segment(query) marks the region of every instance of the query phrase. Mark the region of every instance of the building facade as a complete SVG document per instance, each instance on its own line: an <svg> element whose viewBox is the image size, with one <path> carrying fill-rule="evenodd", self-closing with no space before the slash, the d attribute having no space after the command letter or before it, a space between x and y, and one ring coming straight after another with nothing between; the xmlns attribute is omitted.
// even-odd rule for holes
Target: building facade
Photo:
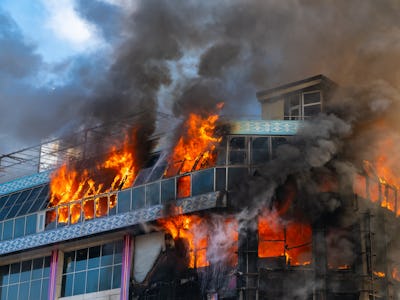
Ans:
<svg viewBox="0 0 400 300"><path fill-rule="evenodd" d="M316 169L316 177L329 178L327 187L318 192L316 202L339 198L340 210L313 218L304 213L308 208L301 199L301 191L290 177L276 186L268 204L258 207L253 219L240 218L241 212L253 207L259 180L265 170L265 163L279 159L284 145L300 132L306 122L324 110L336 84L320 75L261 92L256 95L262 106L262 120L224 121L223 132L214 150L215 158L212 163L198 163L189 171L166 174L167 161L158 151L137 176L132 186L90 196L54 206L49 206L51 171L42 171L5 182L0 185L0 299L241 299L398 299L400 283L400 261L391 255L398 247L393 237L398 229L398 193L395 187L380 181L367 171L360 171L355 178L332 178L331 173ZM189 222L201 224L196 227L186 228L184 216L191 216ZM214 243L220 231L226 233L222 243ZM222 258L215 259L215 254L230 253ZM210 224L223 224L214 231ZM200 228L208 228L205 234ZM168 225L172 219L173 229Z"/></svg>

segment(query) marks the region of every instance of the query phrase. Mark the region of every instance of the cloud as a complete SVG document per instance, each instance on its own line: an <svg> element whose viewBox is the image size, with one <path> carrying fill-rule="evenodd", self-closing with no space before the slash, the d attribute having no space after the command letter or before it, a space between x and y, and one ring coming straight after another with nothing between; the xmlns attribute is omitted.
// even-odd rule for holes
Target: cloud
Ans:
<svg viewBox="0 0 400 300"><path fill-rule="evenodd" d="M99 46L101 46L105 43L98 31L97 27L80 16L75 8L76 4L74 0L43 0L43 3L49 14L46 23L47 27L51 29L55 35L57 37L61 40L65 41L72 45L76 50L87 50L94 49Z"/></svg>

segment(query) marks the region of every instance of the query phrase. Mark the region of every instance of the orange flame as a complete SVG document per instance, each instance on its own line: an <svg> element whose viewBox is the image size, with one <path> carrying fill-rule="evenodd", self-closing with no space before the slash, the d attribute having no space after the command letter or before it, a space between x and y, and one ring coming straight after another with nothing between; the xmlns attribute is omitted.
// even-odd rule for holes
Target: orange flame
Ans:
<svg viewBox="0 0 400 300"><path fill-rule="evenodd" d="M395 279L395 280L400 282L400 272L397 267L394 267L392 270L392 278Z"/></svg>
<svg viewBox="0 0 400 300"><path fill-rule="evenodd" d="M136 176L138 169L134 150L135 148L135 136L136 132L131 136L126 135L123 144L122 150L118 150L116 146L112 147L110 152L103 163L98 164L94 170L86 169L80 172L74 165L65 163L58 169L52 173L50 184L50 207L73 202L77 200L94 196L103 193L123 188L132 184ZM88 199L84 201L82 205L78 203L71 204L69 211L67 206L62 206L57 209L58 217L58 221L62 223L67 223L70 216L70 223L73 224L79 221L81 217L86 220L105 215L108 207L113 208L116 204L116 196L111 194L110 198L107 196L96 199ZM108 199L110 200L108 205Z"/></svg>
<svg viewBox="0 0 400 300"><path fill-rule="evenodd" d="M258 253L259 257L270 257L285 256L288 263L292 265L307 265L311 263L311 247L312 231L310 225L294 221L289 222L285 224L274 209L273 211L266 211L259 217L258 222L259 238Z"/></svg>
<svg viewBox="0 0 400 300"><path fill-rule="evenodd" d="M214 152L217 143L221 141L221 137L215 137L215 133L216 123L219 117L217 114L215 114L205 117L197 114L191 113L186 121L184 125L186 132L178 141L172 152L170 159L168 170L166 172L166 176L172 176L204 168L215 164L216 156ZM218 107L218 109L222 109L222 102Z"/></svg>
<svg viewBox="0 0 400 300"><path fill-rule="evenodd" d="M373 271L373 274L378 277L381 278L383 278L387 275L383 272L379 271Z"/></svg>
<svg viewBox="0 0 400 300"><path fill-rule="evenodd" d="M213 233L216 229L210 223L207 219L194 215L178 215L162 220L158 220L158 224L171 234L174 239L183 238L187 240L189 247L189 268L197 268L209 266L210 262L207 256L210 249L218 251L218 259L222 260L228 264L233 266L237 264L238 236L238 225L236 219L227 217L223 221L217 229L223 231L223 238L217 237L219 232ZM217 258L210 256L211 260L216 259Z"/></svg>
<svg viewBox="0 0 400 300"><path fill-rule="evenodd" d="M172 236L175 239L179 238L183 238L187 240L189 245L189 267L191 268L204 267L209 265L206 255L206 250L208 242L206 232L199 229L203 220L199 217L194 215L179 215L170 218L158 221L160 225L164 227ZM200 234L196 234L199 230Z"/></svg>

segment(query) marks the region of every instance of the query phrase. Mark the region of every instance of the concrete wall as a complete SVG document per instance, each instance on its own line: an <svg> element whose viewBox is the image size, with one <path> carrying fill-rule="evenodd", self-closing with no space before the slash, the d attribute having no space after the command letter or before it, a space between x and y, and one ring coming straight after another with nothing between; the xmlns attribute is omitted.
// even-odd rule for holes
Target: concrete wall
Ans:
<svg viewBox="0 0 400 300"><path fill-rule="evenodd" d="M74 296L57 298L63 300L119 300L120 298L120 288L116 289L109 290L93 293L83 294Z"/></svg>
<svg viewBox="0 0 400 300"><path fill-rule="evenodd" d="M262 119L267 120L283 120L284 118L284 99L282 98L273 102L269 102L267 101L263 103L262 104Z"/></svg>

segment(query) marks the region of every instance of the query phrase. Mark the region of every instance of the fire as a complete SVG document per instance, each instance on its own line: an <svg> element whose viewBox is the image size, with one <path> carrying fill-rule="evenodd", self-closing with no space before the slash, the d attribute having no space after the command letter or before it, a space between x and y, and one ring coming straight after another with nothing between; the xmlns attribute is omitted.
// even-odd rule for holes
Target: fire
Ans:
<svg viewBox="0 0 400 300"><path fill-rule="evenodd" d="M345 265L338 266L337 269L340 270L349 270L351 268L350 265L345 264Z"/></svg>
<svg viewBox="0 0 400 300"><path fill-rule="evenodd" d="M123 188L131 185L135 179L138 169L138 163L135 157L135 131L131 137L126 134L121 151L114 145L109 154L102 163L98 164L94 169L85 169L79 172L77 167L72 164L65 163L58 169L52 173L50 184L50 201L49 206L51 207L69 203L85 198L89 198L93 196ZM70 215L70 223L73 224L79 221L81 216L86 220L101 216L107 214L107 204L111 208L116 205L116 197L114 195L110 197L109 205L107 196L96 199L86 199L82 204L77 202L70 205L69 211L67 206L62 206L57 209L58 217L58 221L62 223L67 223Z"/></svg>
<svg viewBox="0 0 400 300"><path fill-rule="evenodd" d="M398 268L396 267L395 266L392 270L392 278L396 280L396 281L400 281L400 272Z"/></svg>
<svg viewBox="0 0 400 300"><path fill-rule="evenodd" d="M211 222L205 218L202 218L196 215L177 215L166 219L158 220L158 224L171 234L174 239L182 238L187 240L189 247L189 268L199 268L209 266L210 262L217 262L222 260L229 265L233 266L237 265L238 237L238 225L236 219L228 217L222 219L216 219Z"/></svg>
<svg viewBox="0 0 400 300"><path fill-rule="evenodd" d="M381 278L383 278L387 275L383 272L377 271L373 271L373 274L378 277Z"/></svg>
<svg viewBox="0 0 400 300"><path fill-rule="evenodd" d="M379 202L381 206L395 212L396 193L397 193L399 181L392 171L390 171L391 168L384 162L386 161L385 156L380 156L374 164L368 161L364 161L364 169L366 173L366 176L356 174L353 179L353 189L354 193L363 198L368 199L375 203ZM396 214L400 214L399 208Z"/></svg>
<svg viewBox="0 0 400 300"><path fill-rule="evenodd" d="M192 268L204 267L209 265L207 258L206 251L208 243L207 236L206 232L201 227L203 220L199 217L195 215L179 215L163 220L159 220L159 224L167 230L171 234L174 239L183 238L187 240L189 245L189 267Z"/></svg>
<svg viewBox="0 0 400 300"><path fill-rule="evenodd" d="M200 169L205 167L214 165L216 158L214 151L216 147L217 143L221 141L221 137L215 137L215 133L216 123L219 118L218 114L214 114L204 117L198 114L191 113L186 121L184 125L185 133L178 141L172 152L169 162L169 166L165 176L172 176ZM216 108L221 109L223 104L222 103Z"/></svg>
<svg viewBox="0 0 400 300"><path fill-rule="evenodd" d="M292 265L307 265L311 263L311 247L312 231L310 225L294 221L285 222L280 218L278 213L274 210L272 211L265 211L259 218L258 222L259 238L258 253L259 257L270 257L285 256L288 263Z"/></svg>

